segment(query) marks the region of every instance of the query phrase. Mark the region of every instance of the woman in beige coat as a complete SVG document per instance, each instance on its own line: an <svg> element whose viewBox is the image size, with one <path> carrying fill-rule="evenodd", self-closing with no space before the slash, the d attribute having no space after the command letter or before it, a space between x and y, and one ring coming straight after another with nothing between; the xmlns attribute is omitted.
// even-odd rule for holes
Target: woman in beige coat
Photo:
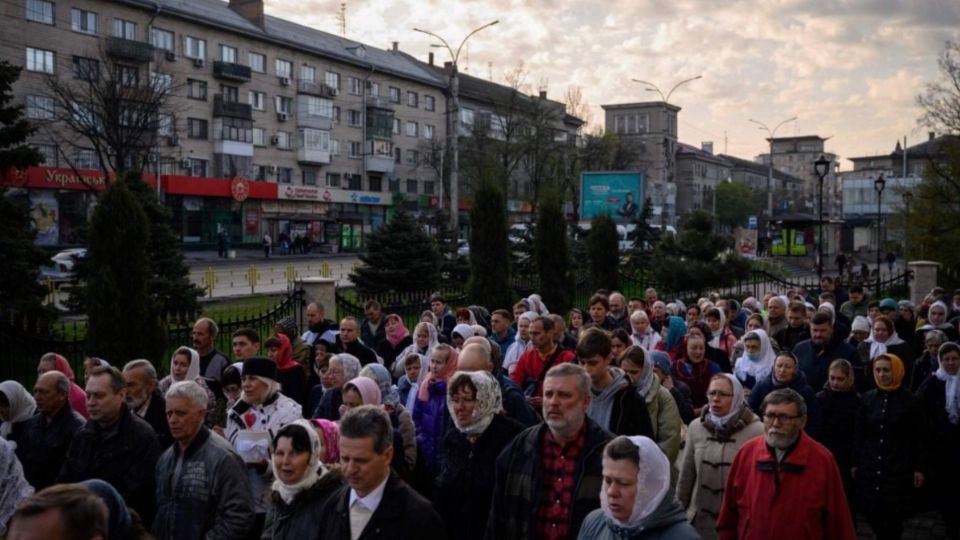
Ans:
<svg viewBox="0 0 960 540"><path fill-rule="evenodd" d="M653 429L652 438L665 454L671 464L675 463L680 451L682 422L677 405L669 391L661 386L659 379L654 372L654 363L648 351L638 346L630 346L622 352L620 366L636 388L638 393L644 398Z"/></svg>
<svg viewBox="0 0 960 540"><path fill-rule="evenodd" d="M677 486L677 497L687 510L687 517L704 539L718 539L715 527L721 504L721 500L729 469L737 452L745 442L763 433L762 421L745 404L742 385L735 376L724 373L713 376L707 390L708 402L700 418L695 419L689 426Z"/></svg>

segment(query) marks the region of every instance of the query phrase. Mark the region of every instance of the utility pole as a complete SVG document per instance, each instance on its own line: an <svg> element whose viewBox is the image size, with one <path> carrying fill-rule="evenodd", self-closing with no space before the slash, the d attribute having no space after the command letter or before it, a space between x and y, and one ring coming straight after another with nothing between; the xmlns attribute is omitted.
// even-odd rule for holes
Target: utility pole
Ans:
<svg viewBox="0 0 960 540"><path fill-rule="evenodd" d="M772 221L772 213L773 207L772 196L774 147L774 140L777 130L786 123L799 119L795 116L782 121L771 130L767 125L759 121L749 118L749 122L754 123L767 132L769 136L769 159L767 188L767 209L768 225L767 230L769 234L769 222Z"/></svg>

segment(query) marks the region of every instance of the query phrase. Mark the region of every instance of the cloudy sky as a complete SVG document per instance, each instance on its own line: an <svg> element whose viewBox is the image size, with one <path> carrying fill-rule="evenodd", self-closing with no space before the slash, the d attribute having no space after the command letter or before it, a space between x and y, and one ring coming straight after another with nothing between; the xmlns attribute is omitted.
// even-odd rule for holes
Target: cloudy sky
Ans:
<svg viewBox="0 0 960 540"><path fill-rule="evenodd" d="M603 127L602 104L650 100L656 95L630 79L651 80L665 92L678 81L701 74L703 78L681 87L670 100L682 108L679 125L680 141L692 144L713 140L716 152L726 152L750 159L766 149L765 134L747 120L753 118L772 126L794 115L800 118L778 130L778 136L817 134L830 138L826 148L844 158L891 151L897 139L907 135L909 145L927 138L926 129L918 128L915 95L937 75L936 59L947 39L960 39L960 2L953 0L730 0L723 2L700 0L347 0L347 37L387 49L396 40L403 51L426 60L431 38L413 31L413 27L425 28L457 42L473 28L498 18L501 23L473 37L460 63L472 74L504 82L506 74L523 67L532 92L544 83L551 98L563 100L570 86L580 86L590 109L590 128ZM342 0L265 0L268 13L337 34L340 30L336 15Z"/></svg>

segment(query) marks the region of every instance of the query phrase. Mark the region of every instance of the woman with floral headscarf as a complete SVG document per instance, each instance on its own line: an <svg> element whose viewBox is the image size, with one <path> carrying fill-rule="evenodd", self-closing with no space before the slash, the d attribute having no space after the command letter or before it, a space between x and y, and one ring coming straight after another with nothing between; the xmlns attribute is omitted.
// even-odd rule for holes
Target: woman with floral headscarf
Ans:
<svg viewBox="0 0 960 540"><path fill-rule="evenodd" d="M271 462L275 480L272 485L271 504L266 516L262 539L320 539L322 509L330 496L342 485L343 477L339 469L328 470L321 459L322 441L310 422L305 420L296 420L280 429L273 440L274 451Z"/></svg>
<svg viewBox="0 0 960 540"><path fill-rule="evenodd" d="M15 438L15 432L17 425L33 416L36 410L36 403L32 395L18 382L10 380L0 383L0 419L2 423L0 427L0 437L7 439Z"/></svg>
<svg viewBox="0 0 960 540"><path fill-rule="evenodd" d="M924 407L925 416L931 420L933 434L939 443L933 448L931 479L931 487L947 526L947 538L957 538L960 534L960 514L956 513L960 505L960 493L956 490L960 482L960 470L956 465L956 460L960 453L960 345L948 341L940 347L938 352L939 368L920 385L918 395Z"/></svg>
<svg viewBox="0 0 960 540"><path fill-rule="evenodd" d="M921 402L903 386L904 366L900 358L887 352L873 361L873 376L877 388L863 394L856 418L854 434L854 446L856 453L852 472L857 502L878 539L900 539L904 520L912 509L920 488L924 484L927 460L926 440L928 435Z"/></svg>
<svg viewBox="0 0 960 540"><path fill-rule="evenodd" d="M687 510L687 517L704 539L717 538L716 520L720 510L721 498L733 459L740 447L750 439L763 433L763 424L747 405L744 396L744 388L736 376L723 373L713 376L707 391L708 407L689 426L677 484L677 497Z"/></svg>
<svg viewBox="0 0 960 540"><path fill-rule="evenodd" d="M398 388L393 384L389 373L385 367L379 364L369 364L360 370L360 376L369 378L379 385L381 395L381 399L384 409L390 417L392 426L401 434L403 443L403 452L406 463L410 470L415 469L417 454L416 429L410 413L401 402Z"/></svg>
<svg viewBox="0 0 960 540"><path fill-rule="evenodd" d="M442 441L439 473L436 479L434 501L438 512L446 524L450 539L483 539L489 514L494 485L493 471L500 451L523 429L522 425L502 414L502 401L499 383L487 372L456 372L447 384L446 407L456 429L448 430Z"/></svg>
<svg viewBox="0 0 960 540"><path fill-rule="evenodd" d="M695 540L701 537L688 522L681 506L674 495L670 480L670 464L657 445L651 439L641 436L626 437L620 436L607 443L603 453L603 482L600 489L601 508L592 511L585 519L578 535L578 540L605 540L648 539Z"/></svg>
<svg viewBox="0 0 960 540"><path fill-rule="evenodd" d="M448 345L442 344L435 347L432 352L429 372L421 371L422 380L419 385L413 411L413 419L417 429L417 443L427 468L431 475L435 475L439 468L439 447L443 437L452 424L446 405L447 386L449 379L457 370L457 351Z"/></svg>
<svg viewBox="0 0 960 540"><path fill-rule="evenodd" d="M376 352L383 360L383 365L387 366L392 369L397 359L402 358L401 353L413 344L413 338L404 323L403 319L395 313L391 313L385 317L385 335L386 339L382 341L377 345Z"/></svg>

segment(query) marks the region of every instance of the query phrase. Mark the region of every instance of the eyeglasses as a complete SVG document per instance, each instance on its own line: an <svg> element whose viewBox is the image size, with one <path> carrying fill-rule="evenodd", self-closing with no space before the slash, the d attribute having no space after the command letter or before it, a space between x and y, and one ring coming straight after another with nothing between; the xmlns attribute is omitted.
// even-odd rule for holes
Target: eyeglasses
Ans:
<svg viewBox="0 0 960 540"><path fill-rule="evenodd" d="M729 398L734 397L732 393L716 390L712 391L708 391L706 395L711 398L717 397L724 398Z"/></svg>
<svg viewBox="0 0 960 540"><path fill-rule="evenodd" d="M784 424L791 422L802 417L802 415L791 415L783 414L765 413L763 416L765 422L768 423L773 424L778 422Z"/></svg>

